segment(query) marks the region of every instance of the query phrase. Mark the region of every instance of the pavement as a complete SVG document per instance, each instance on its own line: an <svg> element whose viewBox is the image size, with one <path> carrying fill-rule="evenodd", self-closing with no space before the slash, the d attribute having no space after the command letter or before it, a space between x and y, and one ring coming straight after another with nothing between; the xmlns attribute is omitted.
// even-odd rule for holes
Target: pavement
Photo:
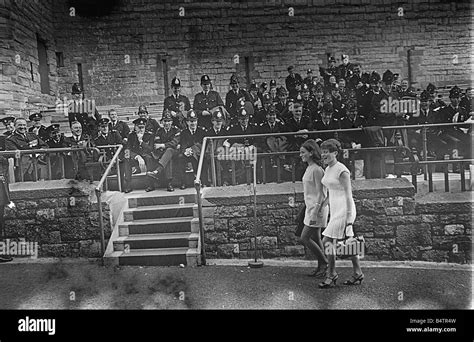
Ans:
<svg viewBox="0 0 474 342"><path fill-rule="evenodd" d="M472 309L472 265L420 262L377 262L361 261L365 278L360 286L346 286L341 283L351 276L350 261L337 261L338 283L336 287L328 289L319 289L317 285L321 281L307 276L314 267L314 261L263 259L264 267L256 269L248 267L248 260L208 260L206 266L196 267L103 267L98 260L74 259L19 259L12 263L0 264L0 309L183 309L263 309L324 310L354 309L370 310L385 309L404 310L433 310Z"/></svg>

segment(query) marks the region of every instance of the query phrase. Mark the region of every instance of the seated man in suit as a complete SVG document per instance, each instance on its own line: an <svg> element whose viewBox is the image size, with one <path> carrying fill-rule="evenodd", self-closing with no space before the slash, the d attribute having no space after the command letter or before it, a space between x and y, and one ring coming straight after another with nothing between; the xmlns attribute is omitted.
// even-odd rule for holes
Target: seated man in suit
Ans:
<svg viewBox="0 0 474 342"><path fill-rule="evenodd" d="M145 131L150 133L154 135L160 126L158 122L154 119L150 117L146 106L144 105L140 105L138 111L138 117L146 120Z"/></svg>
<svg viewBox="0 0 474 342"><path fill-rule="evenodd" d="M5 144L6 146L6 150L20 150L43 149L48 148L48 145L39 137L35 134L27 131L27 124L25 119L21 118L17 118L15 121L15 129L14 133L7 137ZM15 181L31 181L35 179L34 174L34 159L32 155L23 154L20 159L16 161L17 164L15 168ZM37 169L38 171L37 178L45 178L47 173L44 161L42 164L40 159L37 164Z"/></svg>
<svg viewBox="0 0 474 342"><path fill-rule="evenodd" d="M216 183L220 186L221 184L225 186L230 184L231 178L230 180L229 166L230 168L229 162L224 159L226 158L219 158L219 153L225 152L223 144L225 139L216 139L212 141L214 148L214 158L216 170L216 175L217 179ZM207 132L207 136L211 137L224 136L228 135L228 127L225 127L224 123L225 119L225 115L222 113L223 109L219 108L219 109L213 112L211 121L212 123L212 128ZM211 141L208 142L206 151L206 155L208 159L212 158L212 154ZM222 182L219 182L219 178L221 178Z"/></svg>
<svg viewBox="0 0 474 342"><path fill-rule="evenodd" d="M69 147L68 142L60 131L60 124L51 124L47 129L50 137L46 140L46 144L51 148L64 148ZM62 165L65 165L65 153L50 153L49 155L51 163L51 179L60 179L65 177L62 170Z"/></svg>
<svg viewBox="0 0 474 342"><path fill-rule="evenodd" d="M136 128L129 134L127 148L130 152L130 172L133 173L131 169L136 169L138 173L142 173L152 169L154 165L154 160L152 156L154 136L151 132L145 130L147 122L145 118L138 118L133 121Z"/></svg>
<svg viewBox="0 0 474 342"><path fill-rule="evenodd" d="M32 126L27 131L35 134L40 137L43 141L45 141L50 138L49 137L49 131L48 131L46 126L44 126L41 122L42 118L42 114L38 112L39 113L34 113L29 116L29 120L32 122Z"/></svg>
<svg viewBox="0 0 474 342"><path fill-rule="evenodd" d="M180 137L180 152L178 156L180 161L180 165L184 165L180 169L181 173L180 178L181 184L180 189L186 189L186 183L185 174L193 172L196 176L203 140L207 133L206 130L198 125L198 117L194 110L190 110L187 114L187 121L188 129L182 131ZM203 165L202 169L201 180L206 186L209 182L207 175L207 165Z"/></svg>
<svg viewBox="0 0 474 342"><path fill-rule="evenodd" d="M110 130L114 130L118 132L120 134L126 144L130 130L128 124L118 119L117 111L115 109L111 109L108 114L110 119L109 128Z"/></svg>
<svg viewBox="0 0 474 342"><path fill-rule="evenodd" d="M172 184L173 176L173 158L178 155L178 147L180 140L180 131L177 127L173 126L173 117L170 111L166 110L163 115L162 122L163 120L163 127L158 129L154 138L152 156L154 159L154 164L158 166L149 169L146 176L151 177L147 191L151 191L155 189L154 180L159 180L164 170L166 171L167 191L172 192L174 189Z"/></svg>
<svg viewBox="0 0 474 342"><path fill-rule="evenodd" d="M94 156L92 151L84 150L70 152L70 158L66 158L66 178L81 181L84 179L88 180L92 182L94 178L93 175L93 170L87 168L86 165L87 162L97 161L98 156ZM72 121L71 128L72 136L64 138L69 147L78 148L93 147L94 145L93 141L89 135L83 133L82 124L78 121Z"/></svg>

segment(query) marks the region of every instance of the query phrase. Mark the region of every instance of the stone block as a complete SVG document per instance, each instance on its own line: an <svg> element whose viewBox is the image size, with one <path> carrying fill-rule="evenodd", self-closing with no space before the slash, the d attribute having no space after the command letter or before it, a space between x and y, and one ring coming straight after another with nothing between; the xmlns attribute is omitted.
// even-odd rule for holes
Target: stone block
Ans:
<svg viewBox="0 0 474 342"><path fill-rule="evenodd" d="M277 248L278 244L277 237L263 236L257 236L257 249L273 249ZM250 248L252 249L254 248L255 238L251 238L250 241Z"/></svg>
<svg viewBox="0 0 474 342"><path fill-rule="evenodd" d="M386 215L391 216L401 216L403 215L403 211L402 207L388 207L390 208L385 208Z"/></svg>
<svg viewBox="0 0 474 342"><path fill-rule="evenodd" d="M279 241L280 245L296 245L300 244L299 238L295 234L296 226L294 225L292 226L280 226L278 229L279 233L278 231Z"/></svg>
<svg viewBox="0 0 474 342"><path fill-rule="evenodd" d="M426 251L421 252L421 260L432 262L444 262L448 261L448 253L447 251L437 250L430 250Z"/></svg>
<svg viewBox="0 0 474 342"><path fill-rule="evenodd" d="M285 256L304 256L305 254L305 250L304 246L300 245L295 245L297 246L284 246L283 251L281 251L281 254Z"/></svg>
<svg viewBox="0 0 474 342"><path fill-rule="evenodd" d="M384 237L391 238L395 236L395 230L394 226L386 225L378 225L374 227L374 237L378 238L380 237Z"/></svg>
<svg viewBox="0 0 474 342"><path fill-rule="evenodd" d="M38 209L36 213L36 218L41 221L50 221L54 219L55 219L55 213L54 209Z"/></svg>
<svg viewBox="0 0 474 342"><path fill-rule="evenodd" d="M225 232L210 232L205 235L206 243L217 244L221 244L226 243L228 242L227 233Z"/></svg>
<svg viewBox="0 0 474 342"><path fill-rule="evenodd" d="M464 225L460 224L453 224L449 225L445 225L444 229L445 235L457 235L464 234Z"/></svg>
<svg viewBox="0 0 474 342"><path fill-rule="evenodd" d="M401 246L422 246L431 245L432 241L431 236L431 229L429 225L425 223L420 224L416 225L408 224L410 225L401 225L397 226L396 231L397 244Z"/></svg>

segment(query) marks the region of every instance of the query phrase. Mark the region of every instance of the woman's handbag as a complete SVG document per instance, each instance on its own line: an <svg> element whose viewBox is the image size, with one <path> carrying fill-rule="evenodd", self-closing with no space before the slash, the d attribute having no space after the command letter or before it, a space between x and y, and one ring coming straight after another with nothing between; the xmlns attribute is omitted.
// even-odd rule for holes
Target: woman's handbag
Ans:
<svg viewBox="0 0 474 342"><path fill-rule="evenodd" d="M341 259L346 259L358 255L363 257L365 253L365 241L363 235L356 235L354 231L354 237L347 237L346 232L348 225L344 228L344 239L338 239L335 248L335 255Z"/></svg>

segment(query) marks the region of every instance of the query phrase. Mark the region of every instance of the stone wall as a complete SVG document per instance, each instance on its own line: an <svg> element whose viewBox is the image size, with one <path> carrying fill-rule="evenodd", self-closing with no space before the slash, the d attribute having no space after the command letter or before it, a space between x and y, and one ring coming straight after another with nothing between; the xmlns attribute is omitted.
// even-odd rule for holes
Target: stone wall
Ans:
<svg viewBox="0 0 474 342"><path fill-rule="evenodd" d="M77 63L82 63L86 97L95 99L97 105L115 104L136 106L140 103L162 103L166 91L165 76L170 80L175 76L181 77L184 94L191 98L200 90L200 76L206 73L212 78L214 87L224 97L229 88L229 77L235 72L247 82L247 77L258 82L276 79L279 85L283 85L289 64L295 65L296 72L305 74L307 67L317 71L319 66L326 66L327 54L335 55L339 65L341 53L349 53L352 62L361 62L364 70L376 70L382 73L387 69L408 77L407 50L411 50L412 77L415 87L425 87L430 81L440 85L466 82L471 77L465 72L471 68L469 53L472 40L472 13L469 1L424 0L396 3L389 1L363 0L325 0L207 1L137 0L117 1L65 0L49 1L5 0L7 11L0 11L0 25L7 28L8 42L2 48L3 73L0 86L6 98L4 106L16 110L25 94L38 93L38 84L16 79L14 72L24 70L13 65L13 57L18 51L26 48L26 56L35 64L34 45L34 30L42 32L50 44L51 55L55 51L64 53L64 67L57 67L54 58L50 63L52 92L58 91L60 96L70 96L72 83L78 82ZM54 23L54 40L49 38ZM239 64L235 63L234 55L239 55ZM26 17L18 17L19 13L24 13ZM15 35L11 31L25 33Z"/></svg>
<svg viewBox="0 0 474 342"><path fill-rule="evenodd" d="M385 179L387 180L353 181L353 191L358 215L353 228L365 237L365 260L417 260L445 262L471 263L472 201L467 196L446 200L440 198L415 200L414 187L405 179ZM248 187L239 186L232 189L232 195L227 189L207 188L203 189L204 205L204 221L207 258L253 258L254 228L253 197ZM267 258L280 257L312 257L299 242L294 233L296 229L295 220L299 207L303 200L301 183L286 184L258 185L257 208L257 245L259 249L259 257Z"/></svg>
<svg viewBox="0 0 474 342"><path fill-rule="evenodd" d="M28 99L35 97L43 103L54 103L54 96L57 90L56 45L53 26L54 21L53 14L53 0L5 0L0 2L0 67L0 114L10 114L19 115L21 109L25 109ZM40 84L39 63L37 37L45 43L47 51L47 63L49 67L49 76L50 94L42 94Z"/></svg>
<svg viewBox="0 0 474 342"><path fill-rule="evenodd" d="M94 194L93 186L88 183L72 183L66 180L55 181L15 183L10 185L12 199L16 205L16 210L5 209L5 229L6 237L15 240L23 239L27 242L38 242L39 249L37 257L100 257L100 235L98 209L96 198ZM106 242L111 233L111 217L109 203L103 203L103 220Z"/></svg>

